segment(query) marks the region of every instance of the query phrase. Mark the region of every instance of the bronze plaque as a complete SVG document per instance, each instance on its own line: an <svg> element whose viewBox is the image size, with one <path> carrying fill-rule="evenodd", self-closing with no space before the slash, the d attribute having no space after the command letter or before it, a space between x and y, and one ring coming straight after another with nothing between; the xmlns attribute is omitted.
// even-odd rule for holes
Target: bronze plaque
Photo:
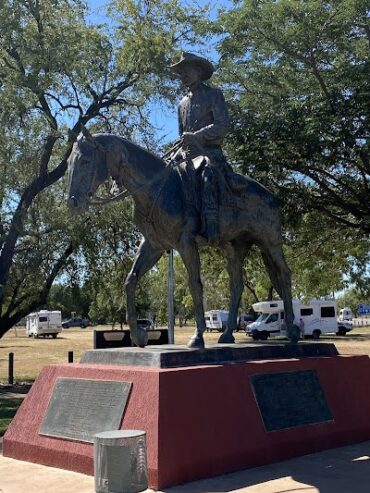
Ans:
<svg viewBox="0 0 370 493"><path fill-rule="evenodd" d="M95 433L119 429L122 417L125 409L132 384L128 382L64 378L57 378L50 401L40 429L40 434L49 436L60 437L67 439L86 442L93 442Z"/></svg>
<svg viewBox="0 0 370 493"><path fill-rule="evenodd" d="M276 373L261 374L250 376L256 399L266 430L270 432L295 427L309 425L334 420L328 407L316 370L299 371Z"/></svg>

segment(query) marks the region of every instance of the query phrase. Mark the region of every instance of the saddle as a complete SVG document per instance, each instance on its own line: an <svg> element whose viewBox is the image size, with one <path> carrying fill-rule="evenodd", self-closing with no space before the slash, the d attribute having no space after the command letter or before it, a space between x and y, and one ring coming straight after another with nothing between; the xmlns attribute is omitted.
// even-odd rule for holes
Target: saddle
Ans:
<svg viewBox="0 0 370 493"><path fill-rule="evenodd" d="M199 215L202 211L201 197L202 193L201 179L200 176L205 166L210 166L214 170L219 206L232 207L243 210L246 209L245 202L245 196L248 191L248 180L242 175L233 171L230 165L226 163L222 166L214 165L208 156L201 155L194 158L185 160L178 164L177 168L180 175L188 207L192 210L196 210Z"/></svg>

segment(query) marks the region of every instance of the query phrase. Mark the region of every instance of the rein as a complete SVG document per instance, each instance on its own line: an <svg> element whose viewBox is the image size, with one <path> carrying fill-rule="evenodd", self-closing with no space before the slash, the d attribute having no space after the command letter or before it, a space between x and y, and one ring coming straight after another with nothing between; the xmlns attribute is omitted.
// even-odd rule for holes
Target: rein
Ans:
<svg viewBox="0 0 370 493"><path fill-rule="evenodd" d="M115 202L126 198L132 194L129 191L125 189L116 195L112 197L102 198L104 197L98 197L97 196L95 200L90 201L90 205L95 206L105 205L109 203Z"/></svg>
<svg viewBox="0 0 370 493"><path fill-rule="evenodd" d="M137 188L133 192L129 192L126 188L114 196L112 197L96 197L96 199L90 201L90 206L99 206L126 199L128 197L148 187L157 181L167 172L179 164L180 163L172 164L171 165L171 160L159 174L158 174L151 180ZM154 210L154 207L159 197L165 183L165 181L158 191L154 199L152 207L149 215L146 221L151 222L152 215ZM179 141L166 153L162 157L161 159L164 159L176 150L177 151L180 149L182 143L183 142Z"/></svg>
<svg viewBox="0 0 370 493"><path fill-rule="evenodd" d="M167 179L167 175L165 179L166 180L163 180L161 185L158 190L155 196L148 216L147 216L140 211L136 205L136 211L143 216L143 217L147 223L153 223L153 220L152 220L154 209L159 197L166 182ZM137 189L138 190L139 190L151 184L157 180L159 178L166 172L171 171L176 166L172 166L169 162L165 167L154 179L142 186Z"/></svg>

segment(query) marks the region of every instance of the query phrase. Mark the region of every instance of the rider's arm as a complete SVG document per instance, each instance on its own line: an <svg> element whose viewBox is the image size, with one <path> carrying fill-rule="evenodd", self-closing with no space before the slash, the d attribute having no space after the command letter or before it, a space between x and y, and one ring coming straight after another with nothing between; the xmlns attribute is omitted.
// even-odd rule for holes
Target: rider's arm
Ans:
<svg viewBox="0 0 370 493"><path fill-rule="evenodd" d="M209 94L210 100L210 107L213 117L213 122L210 124L194 132L194 133L198 138L202 145L207 145L214 144L221 145L224 137L226 134L228 129L229 119L227 107L222 91L218 89L213 89L211 94Z"/></svg>
<svg viewBox="0 0 370 493"><path fill-rule="evenodd" d="M183 126L181 114L181 103L178 108L178 121L179 135L181 136L183 133Z"/></svg>

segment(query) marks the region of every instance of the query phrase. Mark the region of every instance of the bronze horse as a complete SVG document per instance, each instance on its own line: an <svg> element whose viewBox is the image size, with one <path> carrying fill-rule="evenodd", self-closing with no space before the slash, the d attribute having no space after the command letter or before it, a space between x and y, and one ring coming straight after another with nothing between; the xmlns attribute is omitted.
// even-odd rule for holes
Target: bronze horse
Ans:
<svg viewBox="0 0 370 493"><path fill-rule="evenodd" d="M199 235L199 225L189 214L181 176L174 167L153 154L120 137L107 134L90 135L85 131L78 138L73 147L69 160L69 177L68 206L73 213L81 213L87 209L99 185L111 177L121 188L125 188L132 197L135 205L134 214L135 223L144 236L126 282L127 320L130 328L132 341L138 346L143 347L147 344L147 334L137 326L137 316L135 304L135 290L140 278L155 265L166 250L175 249L180 254L188 273L190 290L194 303L197 329L187 345L191 348L204 348L203 334L205 330L203 295L200 273L200 262L198 248L207 244L206 240ZM226 194L220 193L219 223L220 242L218 246L226 256L228 273L230 278L230 303L227 327L219 339L220 343L234 343L233 331L237 325L237 314L243 287L242 271L244 260L252 245L256 244L259 248L272 283L284 302L287 335L292 343L298 340L297 328L293 324L294 317L292 305L290 272L283 255L280 217L277 204L272 194L263 186L251 178L238 175L238 180L245 184L242 204L239 196L232 202L222 199Z"/></svg>

